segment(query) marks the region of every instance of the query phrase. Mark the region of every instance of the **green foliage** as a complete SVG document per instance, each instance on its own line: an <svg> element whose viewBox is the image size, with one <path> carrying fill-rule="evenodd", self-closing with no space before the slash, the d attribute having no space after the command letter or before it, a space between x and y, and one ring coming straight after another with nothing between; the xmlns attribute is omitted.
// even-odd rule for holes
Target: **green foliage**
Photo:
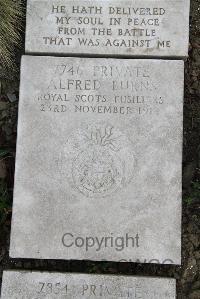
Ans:
<svg viewBox="0 0 200 299"><path fill-rule="evenodd" d="M9 191L6 183L4 179L0 179L0 226L4 223L6 219L11 206L11 199ZM0 148L0 160L5 158L10 152L9 149L4 148Z"/></svg>
<svg viewBox="0 0 200 299"><path fill-rule="evenodd" d="M9 150L5 148L4 150L4 148L0 148L0 159L4 157L8 154L9 154Z"/></svg>
<svg viewBox="0 0 200 299"><path fill-rule="evenodd" d="M4 223L7 217L8 212L10 208L11 204L9 193L7 187L7 186L4 180L0 180L0 226Z"/></svg>
<svg viewBox="0 0 200 299"><path fill-rule="evenodd" d="M192 188L190 194L189 194L184 197L184 201L188 204L191 204L196 201L200 199L200 182L192 182L192 186L191 186Z"/></svg>
<svg viewBox="0 0 200 299"><path fill-rule="evenodd" d="M0 0L0 66L4 71L6 70L15 69L15 56L16 48L19 48L21 43L21 32L23 24L24 9L23 4L23 0Z"/></svg>

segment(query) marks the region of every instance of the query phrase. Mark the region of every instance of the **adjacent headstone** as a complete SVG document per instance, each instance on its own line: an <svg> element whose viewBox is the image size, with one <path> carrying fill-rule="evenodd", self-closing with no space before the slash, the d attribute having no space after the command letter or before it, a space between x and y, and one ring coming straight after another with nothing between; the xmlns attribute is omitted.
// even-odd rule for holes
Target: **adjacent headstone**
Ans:
<svg viewBox="0 0 200 299"><path fill-rule="evenodd" d="M51 299L61 299L65 298L74 299L86 298L107 299L119 299L117 298L132 299L175 299L176 287L176 279L138 277L130 276L123 276L83 274L63 274L59 273L37 272L13 271L5 271L3 275L3 286L1 299L34 299L32 298L42 299L46 298Z"/></svg>
<svg viewBox="0 0 200 299"><path fill-rule="evenodd" d="M87 1L73 0L75 1L32 0L28 0L27 11L26 48L26 53L37 53L78 54L107 55L148 56L183 57L188 55L189 17L190 0L131 0L119 1L115 0Z"/></svg>
<svg viewBox="0 0 200 299"><path fill-rule="evenodd" d="M181 264L181 188L182 142L182 125L184 66L183 61L98 59L24 56L22 60L19 111L18 134L11 243L10 255L14 258L104 260L150 263Z"/></svg>

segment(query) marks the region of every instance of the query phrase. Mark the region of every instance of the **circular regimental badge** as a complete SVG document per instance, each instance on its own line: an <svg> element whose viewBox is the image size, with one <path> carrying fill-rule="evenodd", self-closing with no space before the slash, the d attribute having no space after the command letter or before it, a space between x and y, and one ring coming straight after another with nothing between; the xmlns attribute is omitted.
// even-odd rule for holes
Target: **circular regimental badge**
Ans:
<svg viewBox="0 0 200 299"><path fill-rule="evenodd" d="M82 194L88 197L104 197L109 195L126 186L131 181L135 164L135 159L133 153L133 147L130 141L124 133L110 124L98 123L90 125L83 125L78 129L73 132L65 146L65 155L68 156L68 164L70 172L68 177L71 185Z"/></svg>

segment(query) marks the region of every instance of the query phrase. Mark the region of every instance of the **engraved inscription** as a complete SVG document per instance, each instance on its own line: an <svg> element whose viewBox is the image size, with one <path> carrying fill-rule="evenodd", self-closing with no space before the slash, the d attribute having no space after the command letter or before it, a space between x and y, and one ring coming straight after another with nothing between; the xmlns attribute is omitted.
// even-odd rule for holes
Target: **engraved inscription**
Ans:
<svg viewBox="0 0 200 299"><path fill-rule="evenodd" d="M160 299L161 297L160 291L157 289L151 289L150 287L146 288L145 286L140 283L136 283L136 285L128 287L118 286L112 286L108 284L89 284L85 282L84 284L73 284L57 282L54 283L50 282L39 282L39 284L36 288L36 293L41 296L53 295L59 298L62 296L66 296L66 298L70 298L71 295L86 298L108 298L141 299L149 298L154 299ZM162 295L162 299L172 298L174 293L171 289L164 291L163 289Z"/></svg>
<svg viewBox="0 0 200 299"><path fill-rule="evenodd" d="M70 298L71 295L86 298L120 298L129 299L127 298L134 299L144 299L142 286L139 283L134 286L127 287L119 286L113 286L105 284L89 284L85 282L84 284L71 284L58 282L54 283L50 282L39 282L39 284L36 288L36 293L41 296L41 295L45 296L49 295L57 295L60 299L60 296L68 296L65 298ZM159 299L154 296L153 299Z"/></svg>
<svg viewBox="0 0 200 299"><path fill-rule="evenodd" d="M67 294L67 285L63 285L59 282L55 283L47 282L39 282L39 284L37 292L39 294L48 295L53 294L57 295L62 294Z"/></svg>
<svg viewBox="0 0 200 299"><path fill-rule="evenodd" d="M85 71L85 66L73 63L59 64L55 66L54 73L48 84L44 89L44 91L39 93L36 98L37 105L42 113L50 112L56 114L64 114L68 112L79 114L95 114L118 115L124 117L134 115L142 117L154 115L159 115L161 109L165 102L165 99L161 93L154 77L153 71L140 65L138 61L138 65L133 67L129 66L124 66L97 64L87 66L88 72Z"/></svg>
<svg viewBox="0 0 200 299"><path fill-rule="evenodd" d="M161 27L164 20L169 17L169 12L167 8L159 7L141 7L137 5L131 7L127 5L106 5L105 1L103 5L93 6L81 5L77 0L77 6L70 3L68 5L52 4L49 8L48 14L49 13L55 26L55 36L52 32L49 36L43 36L42 39L44 45L51 46L60 46L69 47L74 44L80 47L97 48L122 48L129 49L144 48L148 49L157 48L170 48L172 43L171 40L163 40L161 37Z"/></svg>

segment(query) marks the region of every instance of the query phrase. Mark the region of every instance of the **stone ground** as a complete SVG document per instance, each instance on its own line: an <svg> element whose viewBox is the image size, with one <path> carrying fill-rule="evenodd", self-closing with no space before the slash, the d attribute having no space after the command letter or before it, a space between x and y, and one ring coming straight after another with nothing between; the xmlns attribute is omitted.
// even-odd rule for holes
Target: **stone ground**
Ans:
<svg viewBox="0 0 200 299"><path fill-rule="evenodd" d="M51 261L17 260L9 259L8 254L11 217L12 196L16 138L18 99L18 85L19 75L0 73L0 282L3 269L21 269L44 270L72 272L99 273L141 275L172 277L177 279L177 299L200 299L200 0L191 0L190 29L190 42L189 57L186 62L185 75L184 121L183 164L183 207L182 244L182 266L176 266L144 264L124 263L65 261Z"/></svg>

